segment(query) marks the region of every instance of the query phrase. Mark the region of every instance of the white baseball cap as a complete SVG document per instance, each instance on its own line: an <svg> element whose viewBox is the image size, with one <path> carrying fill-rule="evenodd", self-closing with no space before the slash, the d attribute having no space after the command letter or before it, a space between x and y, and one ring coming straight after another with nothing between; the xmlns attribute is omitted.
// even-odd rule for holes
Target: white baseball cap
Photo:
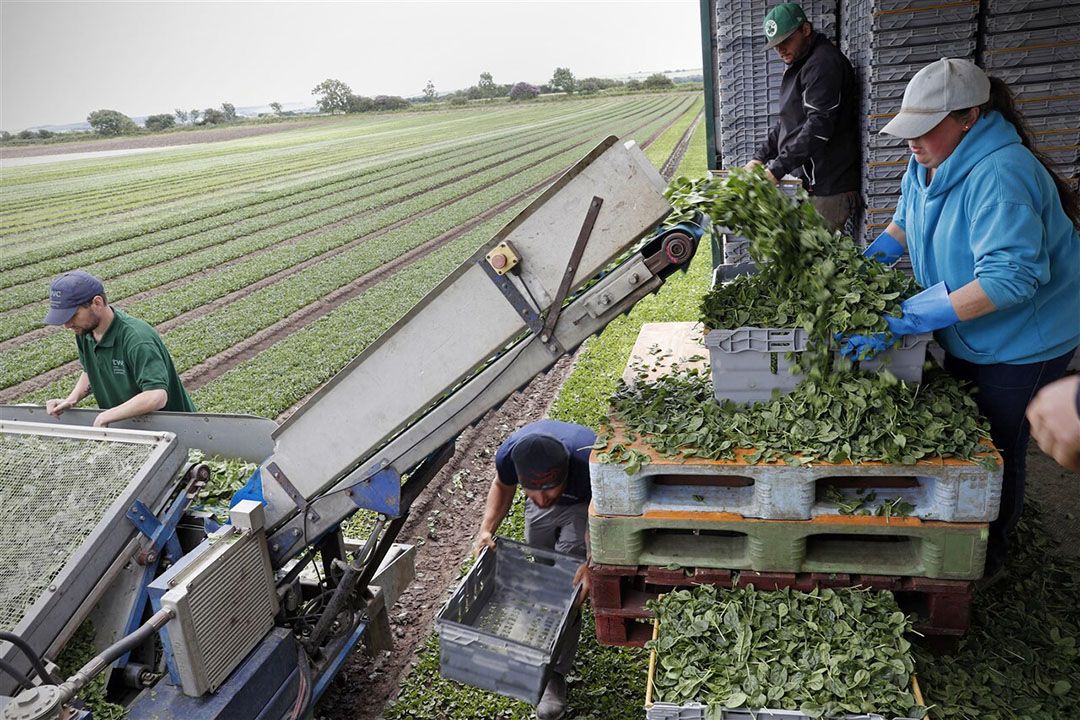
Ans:
<svg viewBox="0 0 1080 720"><path fill-rule="evenodd" d="M880 132L904 139L912 139L925 134L938 125L950 112L980 106L990 99L990 82L984 71L970 61L962 59L943 58L919 70L908 84L905 90L900 111Z"/></svg>

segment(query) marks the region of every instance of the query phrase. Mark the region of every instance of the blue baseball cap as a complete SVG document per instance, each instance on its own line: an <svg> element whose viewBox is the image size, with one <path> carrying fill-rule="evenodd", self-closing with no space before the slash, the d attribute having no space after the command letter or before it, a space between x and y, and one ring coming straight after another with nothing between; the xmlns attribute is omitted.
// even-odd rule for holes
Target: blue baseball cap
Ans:
<svg viewBox="0 0 1080 720"><path fill-rule="evenodd" d="M80 306L90 302L96 296L105 294L103 283L97 278L84 271L77 270L62 274L53 281L50 290L50 309L47 314L44 321L46 325L63 325L74 315Z"/></svg>

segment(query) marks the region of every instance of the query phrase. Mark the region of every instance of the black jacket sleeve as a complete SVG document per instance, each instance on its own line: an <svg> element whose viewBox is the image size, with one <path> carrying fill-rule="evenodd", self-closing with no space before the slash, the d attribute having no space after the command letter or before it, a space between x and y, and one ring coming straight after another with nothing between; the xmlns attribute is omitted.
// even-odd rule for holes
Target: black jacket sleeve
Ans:
<svg viewBox="0 0 1080 720"><path fill-rule="evenodd" d="M832 136L840 112L844 76L842 67L834 66L833 59L823 53L814 53L807 61L800 74L802 93L801 100L806 119L798 133L767 166L777 179L806 164L813 156L818 155Z"/></svg>
<svg viewBox="0 0 1080 720"><path fill-rule="evenodd" d="M778 140L780 129L779 119L769 130L765 139L758 147L753 155L753 159L765 163L777 157Z"/></svg>

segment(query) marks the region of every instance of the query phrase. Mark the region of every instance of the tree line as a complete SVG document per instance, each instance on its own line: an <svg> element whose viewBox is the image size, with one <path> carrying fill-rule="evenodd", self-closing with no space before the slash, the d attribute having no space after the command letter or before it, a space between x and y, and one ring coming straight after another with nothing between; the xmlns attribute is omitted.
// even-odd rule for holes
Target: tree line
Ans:
<svg viewBox="0 0 1080 720"><path fill-rule="evenodd" d="M326 79L311 90L321 113L357 113L406 109L414 103L447 102L452 105L461 105L480 100L508 99L513 102L528 101L545 94L589 95L612 89L621 89L626 91L663 90L673 87L674 82L664 74L654 73L642 81L634 79L625 81L594 77L576 78L568 67L557 67L549 81L538 86L523 81L511 84L497 84L489 71L482 72L477 83L465 89L439 96L432 81L428 81L419 96L408 99L398 96L379 95L370 97L355 94L347 83L336 79ZM143 128L128 116L116 110L108 109L95 110L88 115L87 121L94 133L101 136L120 136L148 132L158 132L184 125L204 127L225 124L239 120L235 106L227 101L218 108L190 109L146 116ZM14 135L0 130L0 141L46 139L58 134L45 129L22 131ZM279 102L271 102L270 106L274 116L291 116L297 113L283 110Z"/></svg>

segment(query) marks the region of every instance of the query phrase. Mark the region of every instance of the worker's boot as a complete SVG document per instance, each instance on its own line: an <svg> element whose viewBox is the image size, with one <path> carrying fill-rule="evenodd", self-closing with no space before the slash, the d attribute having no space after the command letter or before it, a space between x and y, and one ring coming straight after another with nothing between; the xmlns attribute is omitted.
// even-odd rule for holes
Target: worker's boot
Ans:
<svg viewBox="0 0 1080 720"><path fill-rule="evenodd" d="M559 720L565 716L567 689L565 678L561 673L553 672L536 711L538 720Z"/></svg>

